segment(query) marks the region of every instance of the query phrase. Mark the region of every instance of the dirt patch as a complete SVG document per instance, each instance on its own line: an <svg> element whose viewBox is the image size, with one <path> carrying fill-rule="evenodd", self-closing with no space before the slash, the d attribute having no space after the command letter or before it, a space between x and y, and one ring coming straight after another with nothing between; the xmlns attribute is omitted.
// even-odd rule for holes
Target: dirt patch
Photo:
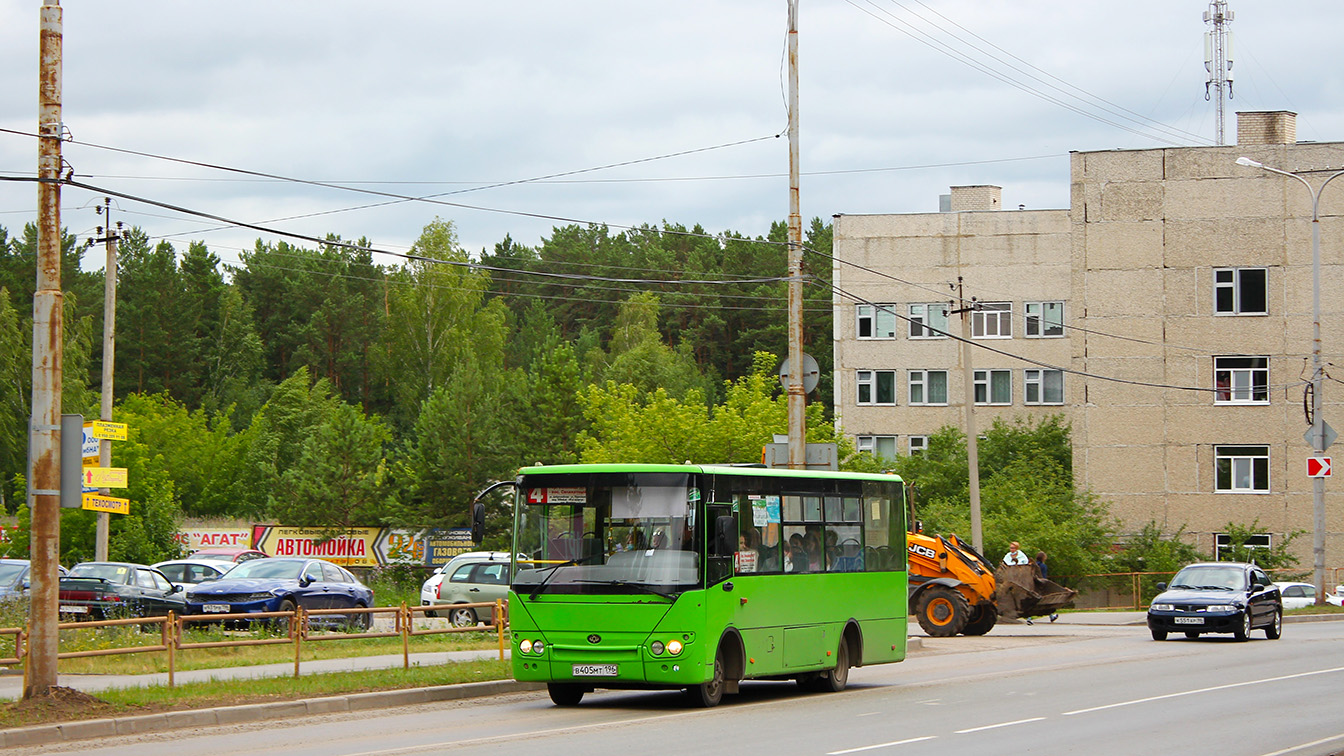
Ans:
<svg viewBox="0 0 1344 756"><path fill-rule="evenodd" d="M21 700L3 706L4 726L10 727L106 716L118 712L122 708L75 689L67 687L56 686L51 688L50 695Z"/></svg>

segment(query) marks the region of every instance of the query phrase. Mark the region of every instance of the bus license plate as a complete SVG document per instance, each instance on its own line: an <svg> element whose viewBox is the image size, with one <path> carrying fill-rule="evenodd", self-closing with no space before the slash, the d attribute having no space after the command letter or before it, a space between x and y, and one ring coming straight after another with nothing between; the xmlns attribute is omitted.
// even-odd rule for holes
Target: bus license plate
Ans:
<svg viewBox="0 0 1344 756"><path fill-rule="evenodd" d="M204 604L202 607L203 612L208 613L226 613L230 612L231 606L228 604Z"/></svg>
<svg viewBox="0 0 1344 756"><path fill-rule="evenodd" d="M1173 619L1175 624L1186 624L1197 625L1205 623L1202 617L1194 617L1178 616Z"/></svg>
<svg viewBox="0 0 1344 756"><path fill-rule="evenodd" d="M614 677L618 675L618 665L614 664L574 664L572 668L572 673L574 677Z"/></svg>
<svg viewBox="0 0 1344 756"><path fill-rule="evenodd" d="M77 605L60 605L58 609L58 613L86 614L90 611L87 606Z"/></svg>

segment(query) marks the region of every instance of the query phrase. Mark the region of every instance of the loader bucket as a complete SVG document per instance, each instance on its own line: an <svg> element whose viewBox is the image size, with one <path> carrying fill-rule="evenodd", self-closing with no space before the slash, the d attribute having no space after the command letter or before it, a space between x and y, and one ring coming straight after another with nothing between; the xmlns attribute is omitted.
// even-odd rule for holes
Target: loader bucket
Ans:
<svg viewBox="0 0 1344 756"><path fill-rule="evenodd" d="M1046 616L1071 603L1076 596L1076 591L1065 587L1041 577L1035 565L1000 565L995 572L996 586L994 597L1000 617L1012 619L1025 617Z"/></svg>

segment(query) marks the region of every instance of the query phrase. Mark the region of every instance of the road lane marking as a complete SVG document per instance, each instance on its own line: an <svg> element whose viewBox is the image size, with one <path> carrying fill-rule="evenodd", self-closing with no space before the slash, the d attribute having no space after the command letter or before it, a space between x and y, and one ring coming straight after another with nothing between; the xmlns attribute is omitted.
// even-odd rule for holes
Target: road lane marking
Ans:
<svg viewBox="0 0 1344 756"><path fill-rule="evenodd" d="M1040 721L1044 721L1045 717L1035 717L1032 718L983 726L955 731L954 734L965 734L1028 723Z"/></svg>
<svg viewBox="0 0 1344 756"><path fill-rule="evenodd" d="M896 746L935 739L936 736L925 736L878 744L854 748L830 752L825 756L841 756L848 754L865 751Z"/></svg>
<svg viewBox="0 0 1344 756"><path fill-rule="evenodd" d="M1335 741L1344 740L1344 732L1342 734L1295 746L1285 749L1262 755L1263 756L1279 756L1314 747Z"/></svg>
<svg viewBox="0 0 1344 756"><path fill-rule="evenodd" d="M1344 666L1328 669L1229 684L1144 698L1072 711L1064 712L1063 716L1088 713L1131 705L1235 688L1302 678L1317 675L1335 673L1344 671Z"/></svg>

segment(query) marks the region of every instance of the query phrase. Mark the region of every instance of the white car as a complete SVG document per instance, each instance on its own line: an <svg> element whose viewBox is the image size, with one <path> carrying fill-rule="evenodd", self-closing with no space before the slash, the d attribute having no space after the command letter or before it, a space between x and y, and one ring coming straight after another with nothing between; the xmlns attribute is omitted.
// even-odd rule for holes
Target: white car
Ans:
<svg viewBox="0 0 1344 756"><path fill-rule="evenodd" d="M190 559L185 559L164 561L151 566L163 573L173 584L189 588L201 583L218 580L237 564L229 561L204 559Z"/></svg>
<svg viewBox="0 0 1344 756"><path fill-rule="evenodd" d="M1327 603L1332 605L1344 607L1344 585L1338 585L1333 594L1327 594L1326 599Z"/></svg>
<svg viewBox="0 0 1344 756"><path fill-rule="evenodd" d="M438 589L445 575L450 574L452 570L465 561L481 559L509 562L510 556L509 552L476 551L464 553L453 556L447 564L442 567L436 568L434 572L422 585L420 592L421 605L426 606L434 604L438 598ZM426 612L424 616L433 617L438 616L436 612Z"/></svg>
<svg viewBox="0 0 1344 756"><path fill-rule="evenodd" d="M1314 584L1301 582L1275 582L1280 589L1283 608L1285 610L1304 608L1315 604L1316 588Z"/></svg>

